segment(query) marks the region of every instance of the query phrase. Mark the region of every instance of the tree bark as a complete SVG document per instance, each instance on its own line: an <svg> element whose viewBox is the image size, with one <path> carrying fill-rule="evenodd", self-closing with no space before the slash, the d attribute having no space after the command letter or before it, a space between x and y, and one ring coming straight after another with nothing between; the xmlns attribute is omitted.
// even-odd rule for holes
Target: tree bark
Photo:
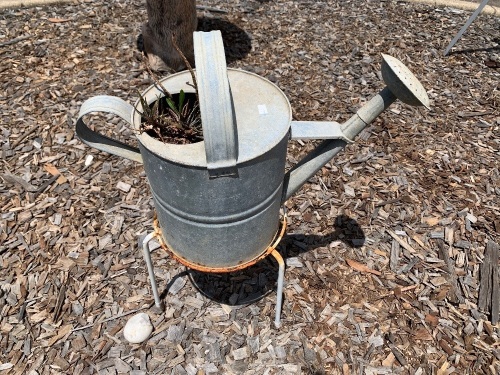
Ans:
<svg viewBox="0 0 500 375"><path fill-rule="evenodd" d="M149 60L151 67L156 70L162 70L161 63L176 71L182 70L186 68L183 58L174 47L172 38L174 38L181 51L192 66L194 65L193 34L197 27L196 0L147 0L148 22L144 24L142 29L144 46L144 50Z"/></svg>

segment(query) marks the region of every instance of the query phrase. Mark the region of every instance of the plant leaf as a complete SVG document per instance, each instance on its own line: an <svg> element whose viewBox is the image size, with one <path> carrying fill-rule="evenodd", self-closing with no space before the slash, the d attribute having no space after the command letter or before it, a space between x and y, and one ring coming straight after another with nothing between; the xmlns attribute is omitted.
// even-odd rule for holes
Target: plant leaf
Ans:
<svg viewBox="0 0 500 375"><path fill-rule="evenodd" d="M178 113L179 112L175 105L175 104L172 99L165 97L165 99L167 103L171 110L175 112L176 113Z"/></svg>
<svg viewBox="0 0 500 375"><path fill-rule="evenodd" d="M146 117L148 117L148 109L150 109L144 97L139 93L140 102L143 110L142 114L135 106L134 108L137 112Z"/></svg>
<svg viewBox="0 0 500 375"><path fill-rule="evenodd" d="M184 104L185 98L185 93L181 88L179 95L179 103L178 108L179 112L181 112Z"/></svg>

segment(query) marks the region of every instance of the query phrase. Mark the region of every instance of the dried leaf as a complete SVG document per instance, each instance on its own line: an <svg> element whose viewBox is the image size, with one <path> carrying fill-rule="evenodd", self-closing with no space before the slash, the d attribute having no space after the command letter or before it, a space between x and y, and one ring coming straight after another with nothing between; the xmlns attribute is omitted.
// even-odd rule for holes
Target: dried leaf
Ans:
<svg viewBox="0 0 500 375"><path fill-rule="evenodd" d="M424 217L423 219L422 217L422 222L428 225L429 226L434 226L438 224L441 219L438 217Z"/></svg>
<svg viewBox="0 0 500 375"><path fill-rule="evenodd" d="M49 173L54 176L59 175L61 174L58 169L54 165L50 164L45 164L44 167L45 170Z"/></svg>
<svg viewBox="0 0 500 375"><path fill-rule="evenodd" d="M52 23L62 23L71 21L71 19L57 18L48 18L48 21Z"/></svg>
<svg viewBox="0 0 500 375"><path fill-rule="evenodd" d="M381 272L371 269L365 265L362 264L356 261L350 259L346 259L346 262L354 269L361 272L367 273L371 273L377 275L381 275Z"/></svg>

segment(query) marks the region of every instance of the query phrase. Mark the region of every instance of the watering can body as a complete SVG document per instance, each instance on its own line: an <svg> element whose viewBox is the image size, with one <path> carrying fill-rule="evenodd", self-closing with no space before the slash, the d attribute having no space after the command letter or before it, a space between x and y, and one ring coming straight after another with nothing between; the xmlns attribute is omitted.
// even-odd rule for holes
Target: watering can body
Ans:
<svg viewBox="0 0 500 375"><path fill-rule="evenodd" d="M228 272L249 266L265 256L278 230L280 206L369 123L394 101L400 86L413 86L415 82L395 82L391 91L386 87L344 125L332 122L293 122L289 102L281 90L269 81L252 73L226 68L220 32L195 33L196 72L204 141L186 145L166 144L141 131L142 100L132 106L119 98L105 96L91 98L82 105L76 127L77 134L88 145L123 157L142 162L151 188L162 238L174 257L191 268L209 272ZM84 115L99 111L114 113L129 122L137 132L139 150L89 129L83 120ZM326 140L289 171L285 173L287 143L290 138L321 138ZM192 79L189 72L181 72L163 79L161 83L171 93L194 92ZM149 105L165 95L154 84L141 95ZM426 105L423 89L404 99L411 104ZM392 65L388 68L390 76L395 69ZM407 89L397 95L408 96Z"/></svg>
<svg viewBox="0 0 500 375"><path fill-rule="evenodd" d="M192 268L204 271L221 272L244 267L257 259L269 246L278 229L289 127L291 112L287 99L281 91L276 92L274 85L253 74L235 70L228 70L227 75L230 85L237 127L236 162L233 174L225 172L223 176L214 177L208 167L205 142L187 145L166 145L144 133L139 135L139 146L150 185L163 238L171 252L182 262ZM190 91L191 75L185 71L167 78L162 82L169 92ZM155 101L160 94L153 85L144 95L148 102ZM266 101L266 109L257 106L272 91L272 100ZM133 119L134 127L138 126L141 118L136 111ZM217 98L211 98L219 108Z"/></svg>
<svg viewBox="0 0 500 375"><path fill-rule="evenodd" d="M76 130L82 140L93 147L143 163L150 187L163 240L174 257L190 268L210 272L226 272L246 267L260 259L265 254L278 230L280 219L279 214L282 201L287 147L291 117L291 108L285 95L272 83L252 73L228 69L227 76L231 89L231 97L235 115L236 132L236 165L228 174L223 165L223 176L217 176L217 168L208 169L209 159L205 151L206 145L204 141L192 144L166 144L140 130L142 106L140 99L133 107L117 98L104 96L91 98L82 106ZM94 140L102 136L90 130L83 121L83 115L97 111L111 112L119 115L133 126L137 133L138 151L111 139L106 146ZM161 80L162 85L172 94L178 93L182 90L187 93L194 92L190 72L181 72ZM164 95L157 86L152 85L141 95L150 105ZM221 106L215 97L216 106Z"/></svg>

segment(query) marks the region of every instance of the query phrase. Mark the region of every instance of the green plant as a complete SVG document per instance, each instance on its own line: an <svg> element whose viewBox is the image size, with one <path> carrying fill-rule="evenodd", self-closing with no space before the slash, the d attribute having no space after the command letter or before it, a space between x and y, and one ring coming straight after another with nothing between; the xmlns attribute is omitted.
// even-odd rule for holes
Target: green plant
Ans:
<svg viewBox="0 0 500 375"><path fill-rule="evenodd" d="M197 84L194 72L188 61L182 53L175 42L175 36L172 36L174 46L184 60L191 74L195 91L194 95L189 93L187 94L182 90L177 94L172 95L162 84L155 74L152 71L147 59L143 58L144 63L147 71L157 87L162 93L164 97L159 97L150 105L144 97L140 94L139 95L142 108L142 119L141 130L160 139L161 141L169 143L191 143L199 141L203 139L201 122L201 116L198 101ZM194 97L190 99L189 96Z"/></svg>
<svg viewBox="0 0 500 375"><path fill-rule="evenodd" d="M168 110L171 115L175 120L175 122L179 124L183 127L191 128L197 131L201 131L201 120L199 112L199 107L197 102L191 107L189 101L186 101L186 96L184 91L180 90L177 106L172 97L165 97L166 102L169 108Z"/></svg>
<svg viewBox="0 0 500 375"><path fill-rule="evenodd" d="M158 97L150 106L145 98L140 95L140 100L142 108L142 119L141 130L146 132L164 142L171 143L191 143L199 141L203 139L202 134L201 119L198 104L195 99L187 99L190 95L182 92L170 96Z"/></svg>

